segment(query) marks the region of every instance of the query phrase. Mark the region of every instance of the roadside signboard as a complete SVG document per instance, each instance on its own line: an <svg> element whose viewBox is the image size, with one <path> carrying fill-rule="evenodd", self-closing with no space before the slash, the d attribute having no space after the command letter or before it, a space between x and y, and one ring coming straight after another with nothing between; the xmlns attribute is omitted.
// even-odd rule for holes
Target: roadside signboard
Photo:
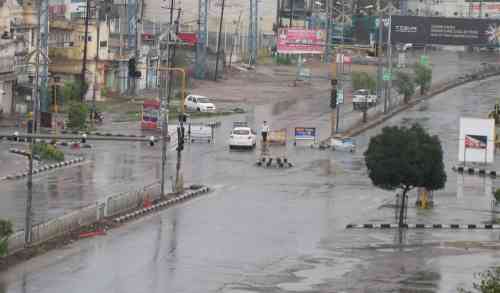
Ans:
<svg viewBox="0 0 500 293"><path fill-rule="evenodd" d="M287 141L287 130L286 128L282 128L282 129L273 130L272 129L268 135L268 142L272 144L276 144L285 145Z"/></svg>
<svg viewBox="0 0 500 293"><path fill-rule="evenodd" d="M338 88L337 91L337 103L336 103L337 105L345 103L344 102L344 95L343 88Z"/></svg>
<svg viewBox="0 0 500 293"><path fill-rule="evenodd" d="M277 45L277 49L278 53L283 54L324 54L325 36L325 30L310 30L299 28L283 28L279 30Z"/></svg>
<svg viewBox="0 0 500 293"><path fill-rule="evenodd" d="M429 65L429 57L426 55L421 55L420 58L420 64L423 65Z"/></svg>
<svg viewBox="0 0 500 293"><path fill-rule="evenodd" d="M388 70L384 70L383 75L383 79L384 81L388 81L391 80L392 77L390 72Z"/></svg>
<svg viewBox="0 0 500 293"><path fill-rule="evenodd" d="M295 127L294 132L295 140L315 140L316 138L316 128L312 127Z"/></svg>
<svg viewBox="0 0 500 293"><path fill-rule="evenodd" d="M459 147L459 151L458 158L460 162L493 163L495 154L495 124L494 119L470 118L461 117L460 120Z"/></svg>
<svg viewBox="0 0 500 293"><path fill-rule="evenodd" d="M143 129L158 129L159 127L160 113L160 102L156 100L144 100L142 112L141 127Z"/></svg>

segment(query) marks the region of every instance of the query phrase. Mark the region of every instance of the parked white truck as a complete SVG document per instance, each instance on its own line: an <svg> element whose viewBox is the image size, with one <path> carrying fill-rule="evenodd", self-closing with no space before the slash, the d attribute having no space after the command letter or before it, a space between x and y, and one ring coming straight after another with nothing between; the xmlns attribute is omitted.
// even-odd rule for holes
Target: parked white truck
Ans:
<svg viewBox="0 0 500 293"><path fill-rule="evenodd" d="M353 101L353 106L354 110L363 109L366 102L367 109L368 108L369 108L376 105L377 103L377 96L375 95L370 94L368 90L364 89L360 89L355 91L354 90L353 96L352 103Z"/></svg>

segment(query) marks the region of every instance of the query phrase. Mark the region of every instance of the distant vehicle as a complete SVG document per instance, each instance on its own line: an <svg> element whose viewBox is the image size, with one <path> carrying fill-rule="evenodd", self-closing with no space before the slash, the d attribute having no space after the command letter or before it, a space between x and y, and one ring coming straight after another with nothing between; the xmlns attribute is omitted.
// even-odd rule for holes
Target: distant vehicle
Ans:
<svg viewBox="0 0 500 293"><path fill-rule="evenodd" d="M208 112L215 112L216 108L214 104L210 102L210 101L207 97L198 95L188 95L186 98L185 106L187 111Z"/></svg>
<svg viewBox="0 0 500 293"><path fill-rule="evenodd" d="M331 140L330 145L333 151L334 150L348 151L352 153L355 152L356 146L355 141L354 139L350 137L334 136Z"/></svg>
<svg viewBox="0 0 500 293"><path fill-rule="evenodd" d="M353 92L353 100L352 98L353 106L354 110L363 109L365 105L365 102L368 108L376 105L377 103L377 96L375 95L370 94L368 90L364 89L360 89Z"/></svg>
<svg viewBox="0 0 500 293"><path fill-rule="evenodd" d="M256 145L256 135L250 127L235 127L231 132L230 138L229 141L229 148L232 149L240 147L253 149Z"/></svg>

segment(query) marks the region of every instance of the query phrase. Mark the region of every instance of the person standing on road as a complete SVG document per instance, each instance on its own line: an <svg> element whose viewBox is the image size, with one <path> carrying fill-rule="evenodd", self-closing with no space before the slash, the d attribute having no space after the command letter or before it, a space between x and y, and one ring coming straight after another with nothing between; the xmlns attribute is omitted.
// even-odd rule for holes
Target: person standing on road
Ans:
<svg viewBox="0 0 500 293"><path fill-rule="evenodd" d="M263 121L263 124L261 130L262 139L265 144L267 141L268 134L270 130L270 129L266 121Z"/></svg>

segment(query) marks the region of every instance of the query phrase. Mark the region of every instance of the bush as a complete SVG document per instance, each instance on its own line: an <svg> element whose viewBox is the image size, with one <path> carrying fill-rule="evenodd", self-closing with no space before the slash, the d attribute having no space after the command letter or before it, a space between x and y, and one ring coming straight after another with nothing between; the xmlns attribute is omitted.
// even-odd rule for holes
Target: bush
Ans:
<svg viewBox="0 0 500 293"><path fill-rule="evenodd" d="M497 188L494 193L494 196L497 202L500 202L500 188Z"/></svg>
<svg viewBox="0 0 500 293"><path fill-rule="evenodd" d="M33 145L33 154L39 156L41 160L52 161L64 161L64 153L61 151L57 149L52 145L43 143L38 143Z"/></svg>
<svg viewBox="0 0 500 293"><path fill-rule="evenodd" d="M354 90L362 89L366 89L373 93L375 91L376 87L376 80L374 76L369 74L366 72L352 72L352 85Z"/></svg>
<svg viewBox="0 0 500 293"><path fill-rule="evenodd" d="M13 226L11 221L7 220L0 220L0 257L4 256L7 254L8 250L8 245L7 241L9 236L13 233Z"/></svg>
<svg viewBox="0 0 500 293"><path fill-rule="evenodd" d="M291 65L293 62L293 58L288 55L277 55L275 58L275 60L276 64L281 65Z"/></svg>
<svg viewBox="0 0 500 293"><path fill-rule="evenodd" d="M78 130L82 130L86 128L86 120L88 116L89 112L88 106L85 104L77 102L72 102L70 105L68 113L68 127L72 129Z"/></svg>
<svg viewBox="0 0 500 293"><path fill-rule="evenodd" d="M468 291L463 289L459 289L459 292L466 293L478 292L481 293L493 293L500 292L500 267L495 267L497 268L490 269L485 272L477 274L480 279L480 283L473 283L474 291Z"/></svg>

